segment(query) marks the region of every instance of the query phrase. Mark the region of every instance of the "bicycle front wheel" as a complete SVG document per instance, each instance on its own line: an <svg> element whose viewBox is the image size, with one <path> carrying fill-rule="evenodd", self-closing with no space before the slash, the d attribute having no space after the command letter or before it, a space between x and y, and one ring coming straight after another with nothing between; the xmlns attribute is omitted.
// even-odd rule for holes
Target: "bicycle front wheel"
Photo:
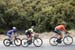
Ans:
<svg viewBox="0 0 75 50"><path fill-rule="evenodd" d="M63 40L64 44L67 45L71 45L73 42L73 38L70 36L65 36Z"/></svg>
<svg viewBox="0 0 75 50"><path fill-rule="evenodd" d="M20 38L16 38L14 41L14 43L16 46L20 46L21 44L22 43Z"/></svg>
<svg viewBox="0 0 75 50"><path fill-rule="evenodd" d="M37 38L33 40L33 44L37 47L41 47L43 43L43 42L41 38Z"/></svg>
<svg viewBox="0 0 75 50"><path fill-rule="evenodd" d="M7 47L11 46L10 45L10 41L11 43L10 39L4 39L3 44Z"/></svg>
<svg viewBox="0 0 75 50"><path fill-rule="evenodd" d="M28 43L27 42L28 40L24 38L23 40L22 38L22 47L28 47Z"/></svg>

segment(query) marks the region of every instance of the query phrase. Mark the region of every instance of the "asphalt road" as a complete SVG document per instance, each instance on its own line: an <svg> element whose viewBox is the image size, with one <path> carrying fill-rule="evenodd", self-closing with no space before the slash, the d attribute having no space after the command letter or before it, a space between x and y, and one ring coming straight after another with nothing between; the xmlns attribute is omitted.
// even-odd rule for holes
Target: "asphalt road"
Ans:
<svg viewBox="0 0 75 50"><path fill-rule="evenodd" d="M22 47L23 46L17 47L13 45L9 47L5 47L2 42L1 40L0 43L0 50L75 50L75 42L73 42L73 44L69 46L62 44L57 45L59 46L53 46L49 45L48 40L42 40L44 41L42 46L40 47L35 47L33 44L26 48Z"/></svg>

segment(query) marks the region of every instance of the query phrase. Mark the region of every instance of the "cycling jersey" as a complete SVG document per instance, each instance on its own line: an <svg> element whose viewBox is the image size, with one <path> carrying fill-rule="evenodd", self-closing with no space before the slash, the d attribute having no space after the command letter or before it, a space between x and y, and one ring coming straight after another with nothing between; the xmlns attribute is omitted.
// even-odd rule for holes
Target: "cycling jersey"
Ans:
<svg viewBox="0 0 75 50"><path fill-rule="evenodd" d="M27 35L27 37L33 36L31 34L34 32L32 28L31 28L25 31L25 35Z"/></svg>
<svg viewBox="0 0 75 50"><path fill-rule="evenodd" d="M62 30L60 31L66 30L64 25L59 25L54 28L57 30Z"/></svg>
<svg viewBox="0 0 75 50"><path fill-rule="evenodd" d="M7 36L9 37L13 36L11 35L16 32L16 30L12 30L14 29L10 30L7 32Z"/></svg>
<svg viewBox="0 0 75 50"><path fill-rule="evenodd" d="M57 27L56 25L54 32L60 35L61 35L61 31L66 31L65 26L63 25L58 25Z"/></svg>

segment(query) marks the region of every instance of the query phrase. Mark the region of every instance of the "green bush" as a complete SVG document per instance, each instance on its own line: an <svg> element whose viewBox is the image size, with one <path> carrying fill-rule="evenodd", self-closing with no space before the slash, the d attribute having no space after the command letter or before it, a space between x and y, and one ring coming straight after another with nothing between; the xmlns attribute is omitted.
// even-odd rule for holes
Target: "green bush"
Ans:
<svg viewBox="0 0 75 50"><path fill-rule="evenodd" d="M4 29L0 29L0 34L5 34L5 30Z"/></svg>
<svg viewBox="0 0 75 50"><path fill-rule="evenodd" d="M0 28L4 29L2 28L6 29L10 28L12 26L16 26L19 30L26 29L30 28L32 26L32 22L30 21L34 20L36 22L35 31L40 32L48 31L53 30L55 26L59 24L63 21L67 23L68 25L67 24L68 29L70 29L75 28L75 0L17 0L19 1L15 0L0 0ZM1 30L0 32L3 34L4 30Z"/></svg>

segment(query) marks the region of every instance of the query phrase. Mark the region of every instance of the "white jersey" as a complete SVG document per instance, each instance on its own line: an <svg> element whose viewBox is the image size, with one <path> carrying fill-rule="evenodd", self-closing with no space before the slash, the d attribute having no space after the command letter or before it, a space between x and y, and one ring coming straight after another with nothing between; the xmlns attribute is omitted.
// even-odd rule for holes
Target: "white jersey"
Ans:
<svg viewBox="0 0 75 50"><path fill-rule="evenodd" d="M29 31L34 32L32 28L29 28L29 29L25 31L25 33Z"/></svg>

